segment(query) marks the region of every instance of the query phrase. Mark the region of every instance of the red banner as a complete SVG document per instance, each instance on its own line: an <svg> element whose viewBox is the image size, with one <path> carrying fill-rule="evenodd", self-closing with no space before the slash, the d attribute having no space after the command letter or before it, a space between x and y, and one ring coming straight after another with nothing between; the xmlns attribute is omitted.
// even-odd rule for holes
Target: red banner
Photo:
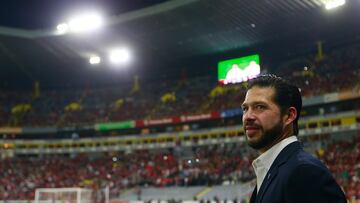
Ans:
<svg viewBox="0 0 360 203"><path fill-rule="evenodd" d="M169 118L156 119L136 120L136 124L135 127L143 127L159 125L173 124L190 122L204 120L208 120L220 118L220 113L218 112L210 112L212 113L193 115L187 115L177 116Z"/></svg>

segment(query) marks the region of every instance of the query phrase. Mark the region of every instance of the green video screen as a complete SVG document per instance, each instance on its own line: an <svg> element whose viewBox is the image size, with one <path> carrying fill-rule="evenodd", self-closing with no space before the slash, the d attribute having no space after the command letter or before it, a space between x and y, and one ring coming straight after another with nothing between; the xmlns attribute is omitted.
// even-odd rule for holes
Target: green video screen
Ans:
<svg viewBox="0 0 360 203"><path fill-rule="evenodd" d="M248 80L254 78L260 74L260 61L259 56L260 55L257 54L244 57L233 59L218 62L218 82L222 84L229 84L240 83Z"/></svg>

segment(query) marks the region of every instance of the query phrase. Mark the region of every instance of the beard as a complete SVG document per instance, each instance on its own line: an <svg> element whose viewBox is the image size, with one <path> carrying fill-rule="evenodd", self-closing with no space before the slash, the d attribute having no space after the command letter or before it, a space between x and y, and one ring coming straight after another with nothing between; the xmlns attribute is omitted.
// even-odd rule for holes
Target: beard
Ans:
<svg viewBox="0 0 360 203"><path fill-rule="evenodd" d="M263 149L270 146L277 140L282 136L283 126L283 122L281 121L279 121L275 126L270 129L267 130L263 130L263 128L261 128L263 133L261 137L257 140L251 141L248 140L247 135L246 137L248 145L254 149L257 150Z"/></svg>

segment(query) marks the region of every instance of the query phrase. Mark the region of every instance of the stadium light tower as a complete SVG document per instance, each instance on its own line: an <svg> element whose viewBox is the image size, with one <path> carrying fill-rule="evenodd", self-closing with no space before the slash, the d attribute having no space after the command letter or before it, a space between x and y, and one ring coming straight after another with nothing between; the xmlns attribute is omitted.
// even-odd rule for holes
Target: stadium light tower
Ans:
<svg viewBox="0 0 360 203"><path fill-rule="evenodd" d="M115 49L110 52L109 58L112 63L117 64L124 64L129 62L130 60L130 54L128 50L124 48L120 49Z"/></svg>
<svg viewBox="0 0 360 203"><path fill-rule="evenodd" d="M329 10L342 6L346 3L346 0L323 0L326 9Z"/></svg>

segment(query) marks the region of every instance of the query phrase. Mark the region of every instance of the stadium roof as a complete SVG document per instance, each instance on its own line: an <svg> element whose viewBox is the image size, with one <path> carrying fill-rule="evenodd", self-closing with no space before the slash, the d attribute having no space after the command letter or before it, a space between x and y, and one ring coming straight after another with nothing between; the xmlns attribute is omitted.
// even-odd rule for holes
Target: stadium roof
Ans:
<svg viewBox="0 0 360 203"><path fill-rule="evenodd" d="M124 1L97 1L98 5L105 4L102 8L102 12L106 14L106 25L103 30L92 33L57 35L53 33L56 27L54 16L58 17L65 13L55 1L34 1L43 3L41 7L47 11L41 16L32 3L12 3L9 8L18 8L13 12L7 9L6 16L0 23L0 86L30 85L36 79L44 86L59 86L80 83L95 83L114 82L132 77L137 72L157 74L165 68L174 67L182 63L196 60L196 57L215 61L220 58L227 58L226 53L244 53L254 50L260 51L265 47L290 47L294 48L296 44L312 44L317 40L330 41L352 39L359 37L360 2L355 0L349 0L344 7L329 11L324 8L323 0L207 0L137 1L136 5L132 0ZM104 63L95 68L88 63L88 56L95 54L105 56L111 47L124 46L131 48L134 60L130 67L117 71L111 69L111 65ZM31 16L33 13L35 17L17 21L12 19ZM63 1L69 4L73 1ZM129 6L123 8L121 4ZM69 5L63 7L69 9ZM2 9L7 8L2 5Z"/></svg>

